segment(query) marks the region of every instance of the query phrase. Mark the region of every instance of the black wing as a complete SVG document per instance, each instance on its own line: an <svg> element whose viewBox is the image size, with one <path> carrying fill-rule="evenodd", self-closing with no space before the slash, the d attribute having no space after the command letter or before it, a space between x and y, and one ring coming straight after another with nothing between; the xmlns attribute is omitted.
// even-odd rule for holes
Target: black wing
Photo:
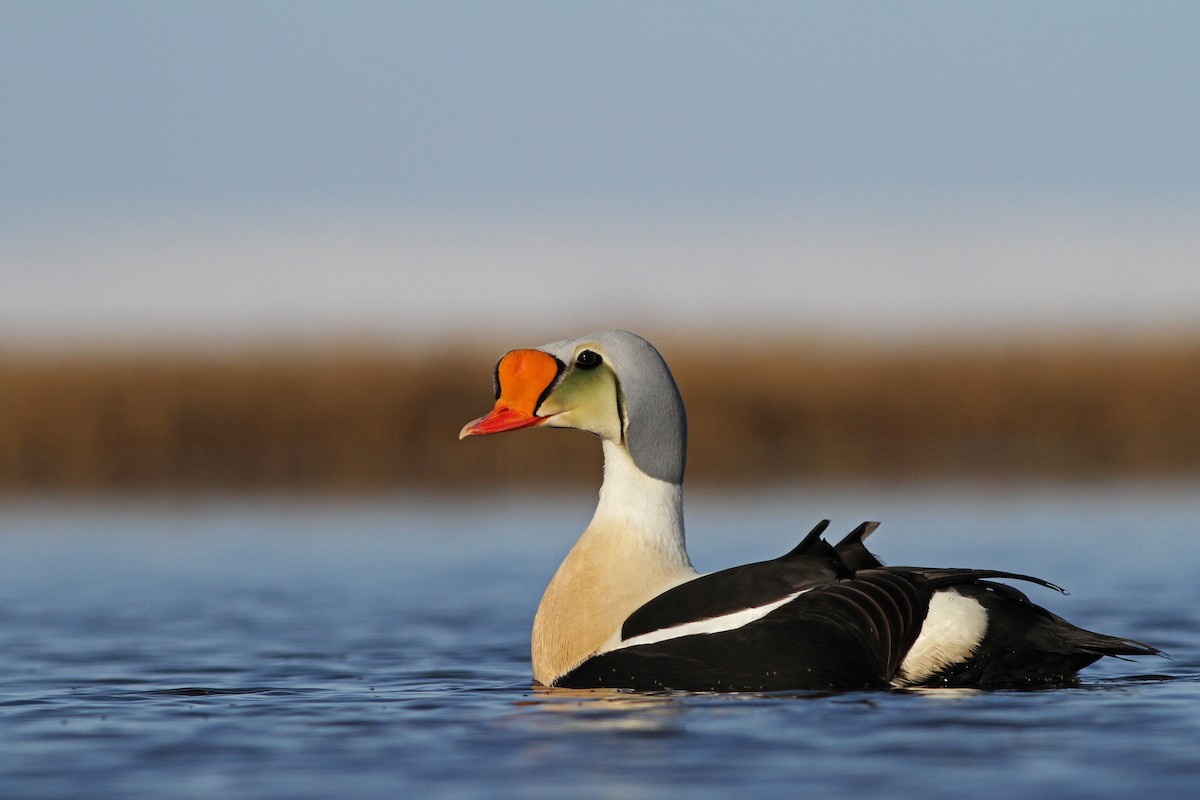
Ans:
<svg viewBox="0 0 1200 800"><path fill-rule="evenodd" d="M701 576L667 591L649 601L628 617L621 628L622 640L655 631L767 605L802 590L828 583L847 572L834 551L820 536L830 523L824 520L817 524L798 546L781 558L744 565Z"/></svg>

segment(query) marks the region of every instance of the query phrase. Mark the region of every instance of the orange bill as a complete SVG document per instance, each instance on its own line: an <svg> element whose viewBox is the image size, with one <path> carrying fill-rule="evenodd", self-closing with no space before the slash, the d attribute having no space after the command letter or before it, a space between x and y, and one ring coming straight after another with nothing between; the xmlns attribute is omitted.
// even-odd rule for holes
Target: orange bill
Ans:
<svg viewBox="0 0 1200 800"><path fill-rule="evenodd" d="M496 375L499 387L499 396L493 409L486 415L467 424L460 432L460 439L473 435L482 435L523 428L539 424L547 418L535 416L535 411L545 392L559 375L559 362L552 356L539 350L523 349L509 352L499 362L496 369Z"/></svg>

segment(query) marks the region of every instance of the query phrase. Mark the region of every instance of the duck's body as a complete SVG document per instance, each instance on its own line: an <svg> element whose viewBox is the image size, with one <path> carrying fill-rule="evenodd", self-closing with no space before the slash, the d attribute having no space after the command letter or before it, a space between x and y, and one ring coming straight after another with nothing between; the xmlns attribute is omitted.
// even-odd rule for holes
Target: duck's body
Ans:
<svg viewBox="0 0 1200 800"><path fill-rule="evenodd" d="M539 425L586 429L604 440L605 472L596 514L547 587L533 625L532 656L535 681L547 686L726 691L872 687L1058 685L1073 682L1077 671L1106 655L1150 655L1159 651L1137 642L1082 630L1029 601L1022 593L991 578L1017 579L1052 586L1038 579L998 571L885 567L861 543L877 524L866 522L833 548L820 537L828 523L823 521L792 551L777 559L699 576L686 556L681 486L686 449L686 417L673 378L658 352L642 338L620 330L508 353L496 368L497 404L490 414L464 427L463 437Z"/></svg>

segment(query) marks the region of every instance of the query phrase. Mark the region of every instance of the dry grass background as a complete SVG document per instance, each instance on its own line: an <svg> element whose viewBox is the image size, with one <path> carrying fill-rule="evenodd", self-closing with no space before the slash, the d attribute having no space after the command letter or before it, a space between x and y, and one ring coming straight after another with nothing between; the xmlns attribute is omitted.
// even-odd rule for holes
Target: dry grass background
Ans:
<svg viewBox="0 0 1200 800"><path fill-rule="evenodd" d="M458 428L491 407L490 371L497 353L466 347L417 355L370 348L225 353L104 353L0 356L0 489L11 491L198 490L321 490L474 489L487 485L599 481L600 455L592 437L575 432L536 431L458 442ZM855 346L777 341L662 344L684 394L690 422L689 484L759 483L811 478L919 479L952 476L1026 476L1056 478L1200 476L1200 341L1019 343L966 346Z"/></svg>

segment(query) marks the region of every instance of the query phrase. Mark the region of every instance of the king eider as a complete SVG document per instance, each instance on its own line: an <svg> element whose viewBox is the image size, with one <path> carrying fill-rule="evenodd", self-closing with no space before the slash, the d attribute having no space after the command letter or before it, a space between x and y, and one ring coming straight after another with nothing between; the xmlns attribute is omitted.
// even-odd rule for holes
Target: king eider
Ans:
<svg viewBox="0 0 1200 800"><path fill-rule="evenodd" d="M821 537L829 521L822 521L792 550L779 558L701 575L694 570L685 548L682 495L686 447L686 419L683 403L671 373L658 351L644 339L626 331L610 331L505 354L494 368L495 408L463 428L459 438L537 426L573 428L595 433L603 443L604 477L594 517L555 573L536 612L531 641L534 679L546 687L705 691L767 691L832 688L1057 686L1075 683L1077 671L1104 656L1154 655L1160 652L1146 644L1080 629L1036 604L997 577L1059 588L1041 579L995 570L885 567L862 544L878 523L864 523L834 547Z"/></svg>

